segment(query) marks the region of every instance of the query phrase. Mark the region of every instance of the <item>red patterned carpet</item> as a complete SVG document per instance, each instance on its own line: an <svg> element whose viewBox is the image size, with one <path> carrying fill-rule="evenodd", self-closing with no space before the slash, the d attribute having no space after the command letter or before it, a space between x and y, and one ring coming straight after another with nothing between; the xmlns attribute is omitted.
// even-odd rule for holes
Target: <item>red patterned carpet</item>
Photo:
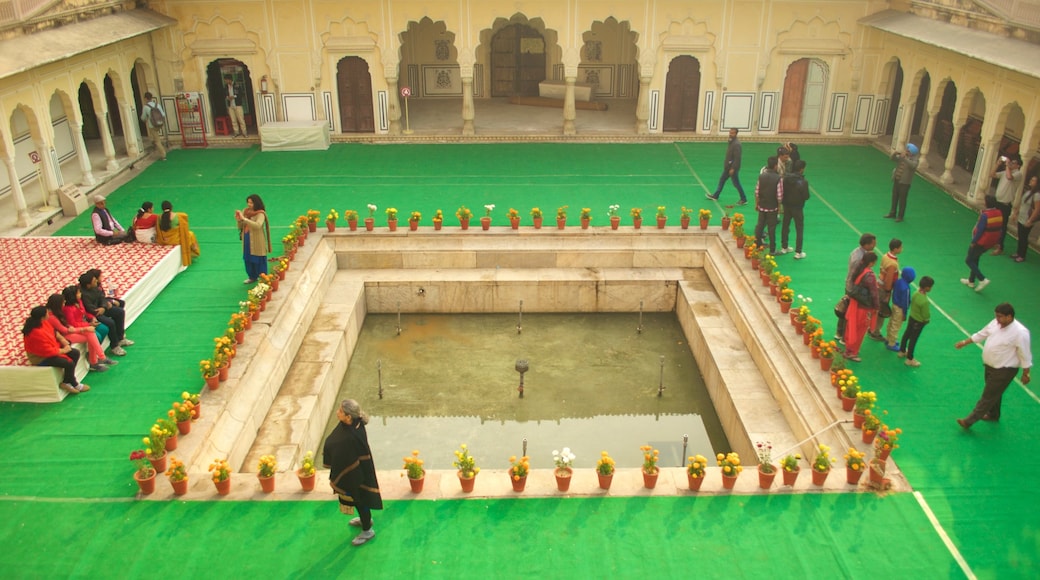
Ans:
<svg viewBox="0 0 1040 580"><path fill-rule="evenodd" d="M43 304L51 293L58 293L66 286L77 284L79 275L92 268L102 269L106 280L106 286L116 290L119 295L126 296L167 257L176 252L179 265L179 247L148 244L124 244L116 246L102 246L89 237L22 237L18 238L0 238L0 262L5 270L0 277L0 366L19 366L29 364L23 349L21 330L30 309L34 306ZM128 302L128 325L131 320L131 306ZM159 283L165 287L171 276ZM143 304L134 309L138 314L143 308Z"/></svg>

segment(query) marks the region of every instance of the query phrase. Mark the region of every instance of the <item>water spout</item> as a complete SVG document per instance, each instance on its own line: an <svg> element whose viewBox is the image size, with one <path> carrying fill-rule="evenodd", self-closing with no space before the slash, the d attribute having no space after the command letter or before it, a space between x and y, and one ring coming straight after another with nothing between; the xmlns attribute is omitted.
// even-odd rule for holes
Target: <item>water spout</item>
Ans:
<svg viewBox="0 0 1040 580"><path fill-rule="evenodd" d="M529 365L527 359L518 359L515 364L515 369L520 375L520 380L518 390L519 394L519 398L524 398L524 373L529 370Z"/></svg>
<svg viewBox="0 0 1040 580"><path fill-rule="evenodd" d="M519 300L519 307L518 318L516 327L518 335L522 333L522 324L523 304L523 300Z"/></svg>
<svg viewBox="0 0 1040 580"><path fill-rule="evenodd" d="M681 465L685 468L687 465L687 450L689 437L688 434L683 434L683 450L681 456Z"/></svg>
<svg viewBox="0 0 1040 580"><path fill-rule="evenodd" d="M377 360L377 366L378 388L378 396L380 400L383 399L383 390L381 370L381 360Z"/></svg>
<svg viewBox="0 0 1040 580"><path fill-rule="evenodd" d="M661 398L666 387L663 384L664 371L665 363L665 358L662 354L660 357L660 376L659 387L657 395L660 399Z"/></svg>
<svg viewBox="0 0 1040 580"><path fill-rule="evenodd" d="M396 326L397 335L400 336L402 332L401 319L401 305L399 301L397 304L397 328Z"/></svg>
<svg viewBox="0 0 1040 580"><path fill-rule="evenodd" d="M642 299L639 304L639 321L637 329L637 333L641 334L643 330L643 308L644 304Z"/></svg>

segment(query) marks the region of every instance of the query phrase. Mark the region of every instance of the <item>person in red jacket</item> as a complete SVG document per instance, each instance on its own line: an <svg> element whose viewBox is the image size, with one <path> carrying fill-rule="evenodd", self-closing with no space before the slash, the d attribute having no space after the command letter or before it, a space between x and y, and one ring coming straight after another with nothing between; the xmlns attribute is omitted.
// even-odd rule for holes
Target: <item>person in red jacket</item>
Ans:
<svg viewBox="0 0 1040 580"><path fill-rule="evenodd" d="M1003 221L1002 213L996 206L996 198L992 196L985 196L985 208L981 214L974 228L971 241L965 262L969 267L970 273L968 278L961 278L961 282L970 288L974 288L976 292L980 292L990 283L990 279L986 278L979 268L979 262L982 255L1000 241Z"/></svg>
<svg viewBox="0 0 1040 580"><path fill-rule="evenodd" d="M76 394L90 390L88 385L79 383L75 376L75 370L79 357L79 352L70 345L64 338L59 336L55 330L45 319L48 313L47 307L39 306L33 308L22 329L24 346L28 357L35 366L49 366L63 369L63 380L59 387L70 394Z"/></svg>

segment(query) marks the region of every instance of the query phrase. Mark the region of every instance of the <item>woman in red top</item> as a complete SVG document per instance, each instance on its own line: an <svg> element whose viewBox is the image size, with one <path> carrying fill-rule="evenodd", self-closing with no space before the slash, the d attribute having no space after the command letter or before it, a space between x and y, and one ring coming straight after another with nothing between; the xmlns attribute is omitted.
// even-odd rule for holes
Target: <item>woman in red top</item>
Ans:
<svg viewBox="0 0 1040 580"><path fill-rule="evenodd" d="M147 243L155 243L156 239L156 226L159 216L153 212L154 203L147 201L142 204L132 222L132 228L135 237L138 242Z"/></svg>
<svg viewBox="0 0 1040 580"><path fill-rule="evenodd" d="M868 325L868 313L878 311L879 299L879 291L877 279L872 270L878 259L876 253L866 253L853 275L854 286L866 287L868 294L868 302L862 302L851 295L845 317L847 321L844 338L846 350L845 355L848 361L861 362L859 353Z"/></svg>
<svg viewBox="0 0 1040 580"><path fill-rule="evenodd" d="M62 297L64 301L62 312L66 321L73 326L79 326L84 323L92 327L99 342L103 340L108 334L108 327L102 323L93 315L87 312L82 302L80 290L78 286L69 286L62 290Z"/></svg>
<svg viewBox="0 0 1040 580"><path fill-rule="evenodd" d="M104 372L108 370L108 366L112 366L119 363L106 357L103 349L94 331L94 327L84 322L75 323L66 318L63 312L64 300L61 294L52 294L48 299L46 304L49 314L46 320L60 334L72 343L85 343L88 347L88 358L90 365L90 370L94 372Z"/></svg>
<svg viewBox="0 0 1040 580"><path fill-rule="evenodd" d="M49 311L45 306L38 306L33 308L22 329L23 339L25 350L30 361L37 366L47 366L59 368L63 371L63 380L59 387L70 394L76 394L87 391L91 388L85 384L80 384L75 376L76 364L79 358L79 352L70 345L63 337L59 337L53 327L45 320Z"/></svg>

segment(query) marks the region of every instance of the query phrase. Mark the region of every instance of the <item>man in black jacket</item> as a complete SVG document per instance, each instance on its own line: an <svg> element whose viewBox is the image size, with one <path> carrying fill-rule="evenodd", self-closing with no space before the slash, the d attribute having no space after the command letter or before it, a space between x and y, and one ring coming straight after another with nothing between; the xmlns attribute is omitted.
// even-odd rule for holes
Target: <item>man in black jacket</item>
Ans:
<svg viewBox="0 0 1040 580"><path fill-rule="evenodd" d="M783 190L784 194L782 203L784 212L781 231L781 248L778 253L784 254L794 252L794 259L804 259L806 255L803 250L804 216L804 206L810 195L808 182L804 178L805 161L800 159L793 162L792 172L783 177ZM791 249L789 245L790 225L794 221L796 240L795 247Z"/></svg>
<svg viewBox="0 0 1040 580"><path fill-rule="evenodd" d="M769 254L776 254L776 229L780 204L784 196L784 184L777 170L778 157L772 156L767 159L766 169L759 176L755 191L756 205L758 212L758 220L755 230L756 245L763 246L765 241L764 236L768 232Z"/></svg>
<svg viewBox="0 0 1040 580"><path fill-rule="evenodd" d="M746 195L739 180L739 173L742 155L742 146L737 136L738 130L732 127L729 132L729 142L724 163L724 169L714 194L706 194L706 198L717 201L727 180L731 179L740 196L740 200L736 205L742 206L747 204Z"/></svg>

